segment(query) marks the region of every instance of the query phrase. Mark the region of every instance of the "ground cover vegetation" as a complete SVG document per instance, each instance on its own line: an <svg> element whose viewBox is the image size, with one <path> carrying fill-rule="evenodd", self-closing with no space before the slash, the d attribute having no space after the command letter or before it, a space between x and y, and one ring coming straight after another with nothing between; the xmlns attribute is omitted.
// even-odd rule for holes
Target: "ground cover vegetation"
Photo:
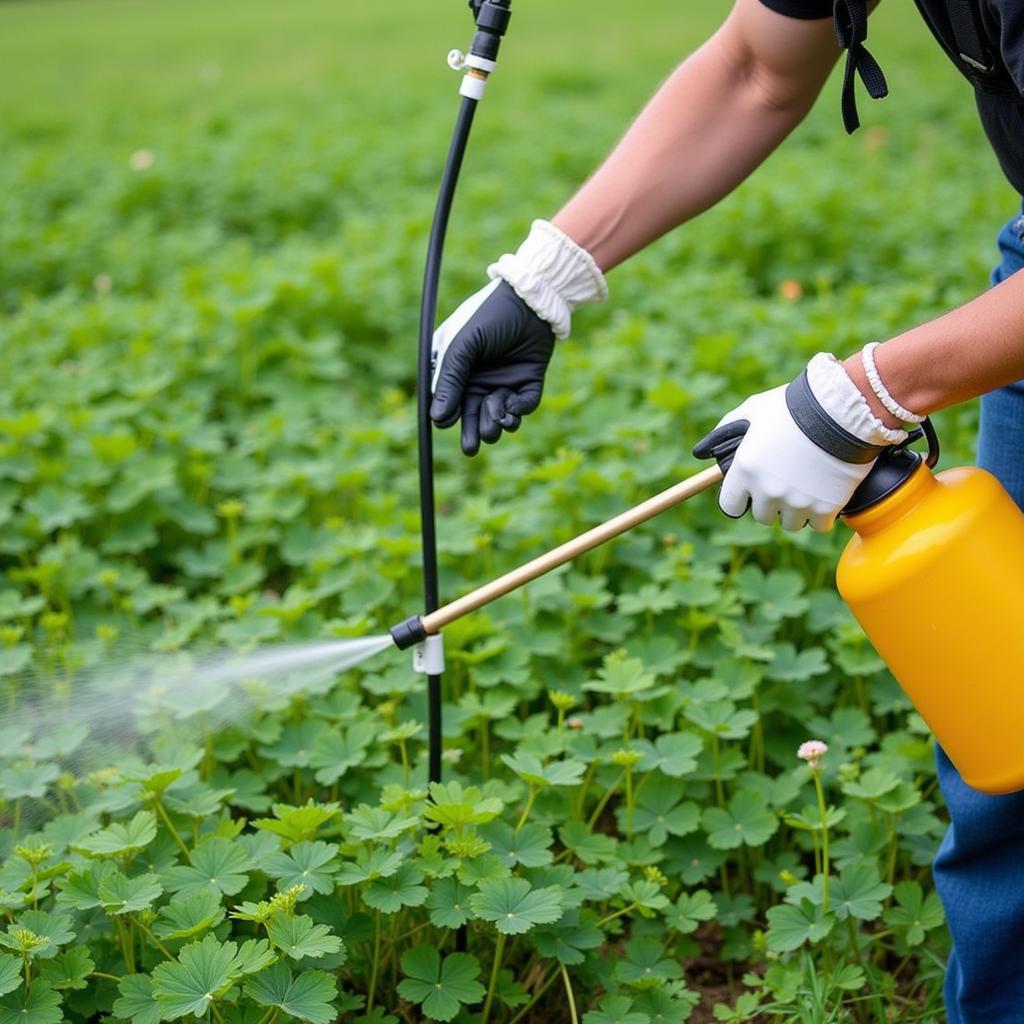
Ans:
<svg viewBox="0 0 1024 1024"><path fill-rule="evenodd" d="M153 649L186 660L198 643L248 650L263 644L374 632L417 609L419 592L412 381L417 290L434 189L457 100L442 56L469 36L462 4L144 4L89 0L0 6L0 621L0 801L0 1024L211 1019L219 1024L572 1021L606 1024L700 1021L939 1021L946 937L928 866L944 827L928 734L832 590L832 568L845 534L787 536L746 521L728 522L701 499L449 630L444 785L426 786L423 679L392 654L293 696L268 695L221 719L226 690L166 695L123 736L90 734L74 688L81 672L114 682L118 651ZM894 95L864 111L869 126L851 141L841 133L834 85L788 147L722 207L614 273L609 307L584 313L555 359L543 408L513 437L469 463L448 434L437 438L443 589L451 597L695 469L688 448L734 401L792 375L815 350L845 351L943 309L983 287L995 230L1013 206L975 127L969 92L941 62L911 10L885 3L872 33ZM650 2L635 11L602 2L518 7L501 68L480 117L453 223L443 302L479 286L483 266L579 183L658 79L723 16L726 4ZM968 407L939 418L950 462L969 459L975 413ZM40 693L65 713L31 724ZM827 754L795 755L807 739L825 741Z"/></svg>

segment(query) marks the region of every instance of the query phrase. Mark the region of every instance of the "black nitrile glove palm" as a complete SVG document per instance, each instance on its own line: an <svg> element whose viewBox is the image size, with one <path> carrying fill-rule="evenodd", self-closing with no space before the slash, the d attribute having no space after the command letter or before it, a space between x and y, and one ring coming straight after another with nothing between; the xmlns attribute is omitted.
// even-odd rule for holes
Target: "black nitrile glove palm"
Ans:
<svg viewBox="0 0 1024 1024"><path fill-rule="evenodd" d="M436 329L433 340L433 399L429 414L438 428L449 428L462 418L461 447L466 456L476 455L482 441L494 444L504 431L513 432L520 426L521 418L537 409L541 398L545 373L556 342L551 325L536 315L506 281L498 279L468 299Z"/></svg>

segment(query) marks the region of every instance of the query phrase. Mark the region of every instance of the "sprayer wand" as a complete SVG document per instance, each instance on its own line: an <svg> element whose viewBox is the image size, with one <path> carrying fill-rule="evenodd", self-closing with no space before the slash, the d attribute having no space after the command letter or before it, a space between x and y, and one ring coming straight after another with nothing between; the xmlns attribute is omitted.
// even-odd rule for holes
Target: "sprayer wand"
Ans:
<svg viewBox="0 0 1024 1024"><path fill-rule="evenodd" d="M545 574L719 483L724 475L720 465L715 465L690 477L469 593L423 616L413 616L391 628L390 633L398 648L403 649L426 642L448 624ZM423 657L429 661L433 653L425 650Z"/></svg>

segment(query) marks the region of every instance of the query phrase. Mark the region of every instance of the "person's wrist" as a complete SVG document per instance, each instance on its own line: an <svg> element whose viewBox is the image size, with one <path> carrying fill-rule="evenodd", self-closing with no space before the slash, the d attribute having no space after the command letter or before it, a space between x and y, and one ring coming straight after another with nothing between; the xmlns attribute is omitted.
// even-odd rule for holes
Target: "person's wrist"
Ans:
<svg viewBox="0 0 1024 1024"><path fill-rule="evenodd" d="M572 312L583 303L603 301L607 295L607 286L603 274L590 254L556 226L547 221L535 220L530 233L515 253L507 253L487 268L490 278L503 278L536 314L550 324L556 337L561 339L569 335Z"/></svg>
<svg viewBox="0 0 1024 1024"><path fill-rule="evenodd" d="M876 399L874 404L869 400L869 396L857 382L846 363L841 363L830 353L817 353L807 366L807 379L812 394L825 413L841 428L864 443L883 446L901 443L908 436L899 422L892 422L892 418ZM871 392L865 378L864 386Z"/></svg>
<svg viewBox="0 0 1024 1024"><path fill-rule="evenodd" d="M868 381L859 352L850 356L842 362L842 366L847 375L860 392L872 413L877 418L887 427L895 429L901 427L902 423L885 408L875 394Z"/></svg>

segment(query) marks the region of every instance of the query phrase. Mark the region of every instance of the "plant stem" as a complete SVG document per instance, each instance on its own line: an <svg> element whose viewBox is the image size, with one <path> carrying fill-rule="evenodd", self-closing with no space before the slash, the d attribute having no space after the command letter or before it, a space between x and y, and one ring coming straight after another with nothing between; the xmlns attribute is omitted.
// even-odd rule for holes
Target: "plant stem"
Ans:
<svg viewBox="0 0 1024 1024"><path fill-rule="evenodd" d="M93 971L90 976L93 977L114 981L119 983L123 977L98 971Z"/></svg>
<svg viewBox="0 0 1024 1024"><path fill-rule="evenodd" d="M595 925L599 928L608 923L616 918L628 913L636 908L637 904L634 902L619 910L613 912L600 919Z"/></svg>
<svg viewBox="0 0 1024 1024"><path fill-rule="evenodd" d="M632 765L627 765L625 774L626 778L626 798L627 820L627 840L632 842L633 834L633 799L632 776Z"/></svg>
<svg viewBox="0 0 1024 1024"><path fill-rule="evenodd" d="M152 931L137 918L131 917L133 922L154 944L161 953L169 959L174 960L174 956L158 938L154 935Z"/></svg>
<svg viewBox="0 0 1024 1024"><path fill-rule="evenodd" d="M374 946L372 969L370 985L367 1000L367 1015L372 1011L374 1003L379 970L381 935L381 912L377 909L376 916Z"/></svg>
<svg viewBox="0 0 1024 1024"><path fill-rule="evenodd" d="M481 1024L487 1024L492 1004L500 968L501 960L503 954L506 938L505 933L499 933L496 943L492 968L488 989L482 1013Z"/></svg>
<svg viewBox="0 0 1024 1024"><path fill-rule="evenodd" d="M525 806L521 816L516 826L516 833L524 825L527 819L537 795L537 791L535 787L531 785L529 789L529 795Z"/></svg>
<svg viewBox="0 0 1024 1024"><path fill-rule="evenodd" d="M568 997L572 1024L578 1024L578 1018L574 996L572 986L564 964L562 964L560 969Z"/></svg>
<svg viewBox="0 0 1024 1024"><path fill-rule="evenodd" d="M829 875L830 871L829 852L829 842L827 818L827 812L822 784L818 770L813 770L812 773L816 790L822 830L822 863L823 885L823 910L827 914L829 910Z"/></svg>
<svg viewBox="0 0 1024 1024"><path fill-rule="evenodd" d="M714 771L716 796L719 807L724 809L725 805L725 801L724 790L721 778L720 763L720 749L718 735L711 733L712 752Z"/></svg>
<svg viewBox="0 0 1024 1024"><path fill-rule="evenodd" d="M533 995L528 1003L513 1016L508 1024L517 1024L533 1007L536 1003L547 991L559 976L559 970L554 970Z"/></svg>
<svg viewBox="0 0 1024 1024"><path fill-rule="evenodd" d="M189 864L191 864L191 854L171 820L159 797L153 799L153 804L159 816L167 827L180 848L183 852Z"/></svg>
<svg viewBox="0 0 1024 1024"><path fill-rule="evenodd" d="M856 927L852 916L848 916L846 921L851 950L857 964L861 969L868 981L870 988L879 1024L885 1024L887 1020L882 1002L874 981L864 964L859 945Z"/></svg>
<svg viewBox="0 0 1024 1024"><path fill-rule="evenodd" d="M592 829L612 796L616 791L625 776L625 771L623 771L608 790L604 793L597 805L588 822L588 828Z"/></svg>
<svg viewBox="0 0 1024 1024"><path fill-rule="evenodd" d="M213 1016L219 1024L224 1024L224 1019L220 1012L217 1008L215 1002L211 1002L210 1007Z"/></svg>
<svg viewBox="0 0 1024 1024"><path fill-rule="evenodd" d="M134 973L135 968L133 950L129 942L128 935L120 916L113 917L118 935L124 960L129 973Z"/></svg>
<svg viewBox="0 0 1024 1024"><path fill-rule="evenodd" d="M576 817L582 818L585 808L585 799L591 782L598 765L598 760L596 757L589 765L582 783L578 800Z"/></svg>

